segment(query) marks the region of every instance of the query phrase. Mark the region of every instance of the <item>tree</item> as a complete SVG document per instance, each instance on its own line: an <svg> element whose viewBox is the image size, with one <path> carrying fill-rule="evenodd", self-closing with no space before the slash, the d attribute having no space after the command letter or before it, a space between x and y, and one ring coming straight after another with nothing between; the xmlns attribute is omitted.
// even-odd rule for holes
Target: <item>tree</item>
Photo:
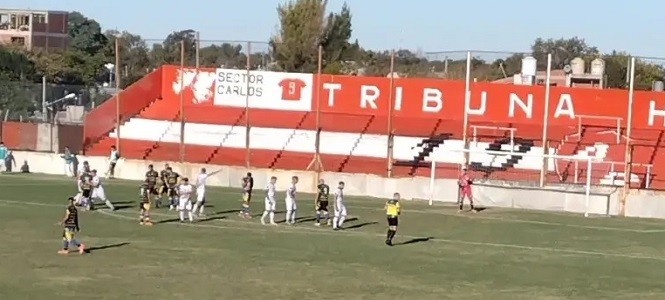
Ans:
<svg viewBox="0 0 665 300"><path fill-rule="evenodd" d="M181 64L181 42L184 41L185 51L184 55L185 61L184 60L185 65L195 65L196 45L196 32L191 29L174 32L168 35L162 44L154 44L151 53L151 60L154 67L157 67L163 64Z"/></svg>
<svg viewBox="0 0 665 300"><path fill-rule="evenodd" d="M132 34L126 31L121 32L113 30L105 31L108 42L103 51L106 63L116 64L116 51L115 47L116 39L118 40L120 66L115 66L117 74L121 74L122 78L121 82L123 88L135 82L147 74L150 69L151 65L149 50L145 42L140 35ZM108 69L104 68L97 81L108 81L111 75Z"/></svg>
<svg viewBox="0 0 665 300"><path fill-rule="evenodd" d="M570 63L573 58L578 57L586 58L599 56L599 52L597 48L588 45L585 40L577 37L567 39L563 38L557 39L547 39L537 38L531 48L533 57L537 59L537 64L540 69L545 69L547 62L547 56L550 52L552 55L552 69L562 69L565 65Z"/></svg>
<svg viewBox="0 0 665 300"><path fill-rule="evenodd" d="M38 78L35 65L27 54L19 49L15 49L10 47L0 46L0 110L4 113L9 112L8 116L12 118L21 116L26 118L35 109L34 98L39 94L39 90L34 88L33 80Z"/></svg>
<svg viewBox="0 0 665 300"><path fill-rule="evenodd" d="M35 80L37 76L36 71L37 71L34 63L26 53L19 49L14 49L10 47L0 46L0 74L4 74L4 80Z"/></svg>
<svg viewBox="0 0 665 300"><path fill-rule="evenodd" d="M79 50L91 55L95 55L105 47L107 43L106 35L102 34L101 27L98 22L92 19L89 19L80 13L75 11L70 13L68 19L68 30L70 38L71 38L70 45L73 49Z"/></svg>
<svg viewBox="0 0 665 300"><path fill-rule="evenodd" d="M311 73L316 71L318 63L318 47L322 40L322 36L325 31L324 24L324 15L326 8L327 0L295 0L279 5L277 9L279 20L279 32L277 36L272 37L270 43L275 60L279 69L290 72L302 72ZM326 43L332 43L332 41L326 41Z"/></svg>
<svg viewBox="0 0 665 300"><path fill-rule="evenodd" d="M206 47L200 49L200 62L201 66L212 67L218 67L223 66L224 68L237 69L246 69L247 57L245 53L243 53L243 46L240 44L233 45L229 43L223 43L220 45L213 45Z"/></svg>
<svg viewBox="0 0 665 300"><path fill-rule="evenodd" d="M358 41L354 44L349 43L352 33L352 18L350 10L346 2L339 13L330 13L327 18L323 28L323 32L320 38L320 43L322 47L323 67L325 73L344 73L344 62L356 60L360 49Z"/></svg>

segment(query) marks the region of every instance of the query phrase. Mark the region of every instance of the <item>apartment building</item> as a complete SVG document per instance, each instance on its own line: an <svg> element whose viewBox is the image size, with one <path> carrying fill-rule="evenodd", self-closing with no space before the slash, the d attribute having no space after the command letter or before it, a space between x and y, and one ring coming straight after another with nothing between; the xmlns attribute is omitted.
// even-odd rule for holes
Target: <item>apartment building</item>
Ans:
<svg viewBox="0 0 665 300"><path fill-rule="evenodd" d="M29 10L10 9L0 9L0 43L9 43L26 47L29 51L38 48L49 49L58 48L64 48L68 46L69 39L68 32L68 13L61 11Z"/></svg>

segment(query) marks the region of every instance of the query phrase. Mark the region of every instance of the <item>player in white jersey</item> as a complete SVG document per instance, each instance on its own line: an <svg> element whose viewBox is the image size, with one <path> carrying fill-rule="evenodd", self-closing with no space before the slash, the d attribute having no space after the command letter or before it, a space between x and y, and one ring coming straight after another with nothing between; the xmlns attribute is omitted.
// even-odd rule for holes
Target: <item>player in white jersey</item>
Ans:
<svg viewBox="0 0 665 300"><path fill-rule="evenodd" d="M296 185L299 179L296 175L292 177L291 185L287 188L285 201L286 207L286 214L285 223L287 224L294 225L296 222L296 211L297 207L296 202Z"/></svg>
<svg viewBox="0 0 665 300"><path fill-rule="evenodd" d="M191 197L194 191L194 187L189 182L188 178L184 177L181 182L177 187L178 203L177 209L179 213L180 222L184 222L186 214L187 214L188 221L192 223L193 219Z"/></svg>
<svg viewBox="0 0 665 300"><path fill-rule="evenodd" d="M342 225L344 222L347 215L347 211L346 207L344 203L344 194L343 190L345 185L343 181L340 181L338 185L337 191L335 193L334 212L333 225L333 229L336 230L342 229Z"/></svg>
<svg viewBox="0 0 665 300"><path fill-rule="evenodd" d="M196 202L193 206L193 214L197 216L204 216L205 200L206 180L211 176L217 174L220 170L209 173L208 174L206 168L202 168L200 173L197 175L196 188L196 193L197 195Z"/></svg>
<svg viewBox="0 0 665 300"><path fill-rule="evenodd" d="M98 171L93 169L91 172L92 178L92 183L93 189L91 199L92 202L96 199L103 201L108 208L112 210L116 210L114 206L111 202L106 196L105 193L100 176L98 176L97 172Z"/></svg>
<svg viewBox="0 0 665 300"><path fill-rule="evenodd" d="M264 203L265 201L265 208L261 218L261 223L265 226L266 222L265 218L269 215L270 225L277 225L275 222L274 217L276 206L276 187L275 185L277 180L278 179L274 176L270 178L270 181L266 187L266 193Z"/></svg>

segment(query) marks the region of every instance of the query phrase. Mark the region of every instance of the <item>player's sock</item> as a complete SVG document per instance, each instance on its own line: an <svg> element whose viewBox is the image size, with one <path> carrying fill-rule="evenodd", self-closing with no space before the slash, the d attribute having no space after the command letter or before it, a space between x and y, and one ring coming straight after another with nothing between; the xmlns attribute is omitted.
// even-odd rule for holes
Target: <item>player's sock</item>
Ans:
<svg viewBox="0 0 665 300"><path fill-rule="evenodd" d="M338 227L342 227L343 224L345 220L345 216L343 215L341 216L340 217L338 222Z"/></svg>
<svg viewBox="0 0 665 300"><path fill-rule="evenodd" d="M291 224L295 224L296 222L296 211L298 210L293 210L291 213Z"/></svg>
<svg viewBox="0 0 665 300"><path fill-rule="evenodd" d="M388 229L386 236L386 241L389 241L391 238L392 230L390 229Z"/></svg>
<svg viewBox="0 0 665 300"><path fill-rule="evenodd" d="M268 216L269 212L268 211L264 211L261 217L261 223L264 224L265 224L265 218Z"/></svg>
<svg viewBox="0 0 665 300"><path fill-rule="evenodd" d="M199 205L199 212L197 212L201 215L205 214L204 213L205 204L203 203Z"/></svg>
<svg viewBox="0 0 665 300"><path fill-rule="evenodd" d="M291 217L290 217L292 213L292 210L287 210L286 212L285 219L285 223L288 223L286 224L290 223L290 221Z"/></svg>
<svg viewBox="0 0 665 300"><path fill-rule="evenodd" d="M333 227L334 229L338 228L338 218L336 215L333 219Z"/></svg>
<svg viewBox="0 0 665 300"><path fill-rule="evenodd" d="M191 223L193 220L193 215L192 211L188 211L187 214L188 212L188 218Z"/></svg>
<svg viewBox="0 0 665 300"><path fill-rule="evenodd" d="M273 224L275 224L274 217L274 212L272 211L270 211L269 214L270 223Z"/></svg>
<svg viewBox="0 0 665 300"><path fill-rule="evenodd" d="M321 214L318 210L316 213L316 223L319 224L321 219Z"/></svg>
<svg viewBox="0 0 665 300"><path fill-rule="evenodd" d="M63 247L62 249L66 251L67 249L68 251L69 245L69 241L68 241L64 239L63 240Z"/></svg>
<svg viewBox="0 0 665 300"><path fill-rule="evenodd" d="M179 210L179 218L181 222L184 222L185 220L185 212L181 210L180 212Z"/></svg>
<svg viewBox="0 0 665 300"><path fill-rule="evenodd" d="M80 247L81 244L75 239L71 239L69 242L69 244L73 245L77 247Z"/></svg>
<svg viewBox="0 0 665 300"><path fill-rule="evenodd" d="M111 201L107 200L106 199L105 203L108 208L113 211L115 210L115 208Z"/></svg>

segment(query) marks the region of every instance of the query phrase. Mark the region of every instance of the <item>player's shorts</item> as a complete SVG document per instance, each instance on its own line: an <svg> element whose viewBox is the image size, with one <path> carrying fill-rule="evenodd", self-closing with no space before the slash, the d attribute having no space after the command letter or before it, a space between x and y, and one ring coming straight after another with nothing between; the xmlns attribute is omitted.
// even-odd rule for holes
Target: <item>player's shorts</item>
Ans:
<svg viewBox="0 0 665 300"><path fill-rule="evenodd" d="M168 191L168 187L165 185L164 184L160 185L157 189L158 195L163 195L167 193Z"/></svg>
<svg viewBox="0 0 665 300"><path fill-rule="evenodd" d="M317 211L326 211L327 213L328 209L329 201L319 201L317 204Z"/></svg>
<svg viewBox="0 0 665 300"><path fill-rule="evenodd" d="M116 162L111 162L110 165L110 169L113 170L115 168L116 164Z"/></svg>
<svg viewBox="0 0 665 300"><path fill-rule="evenodd" d="M82 197L86 198L90 198L92 194L92 190L90 189L83 189L81 194L82 196Z"/></svg>
<svg viewBox="0 0 665 300"><path fill-rule="evenodd" d="M201 191L202 190L197 190L196 195L197 195L196 202L199 203L204 204L206 199L205 198L205 190Z"/></svg>
<svg viewBox="0 0 665 300"><path fill-rule="evenodd" d="M340 216L346 216L347 214L347 210L345 205L340 205L335 207L334 215L339 217Z"/></svg>
<svg viewBox="0 0 665 300"><path fill-rule="evenodd" d="M106 201L107 200L104 189L100 187L96 188L95 188L92 193L92 198L96 198L102 200L102 201Z"/></svg>
<svg viewBox="0 0 665 300"><path fill-rule="evenodd" d="M286 208L287 211L292 210L296 210L297 208L296 202L295 199L286 198L285 200Z"/></svg>
<svg viewBox="0 0 665 300"><path fill-rule="evenodd" d="M76 230L76 228L75 227L71 227L67 226L69 227L65 227L63 231L63 239L70 241L75 238Z"/></svg>
<svg viewBox="0 0 665 300"><path fill-rule="evenodd" d="M467 186L468 187L461 187L460 190L460 197L472 197L472 190L471 188Z"/></svg>
<svg viewBox="0 0 665 300"><path fill-rule="evenodd" d="M192 209L192 205L191 201L188 198L182 199L183 198L179 199L177 210L190 210Z"/></svg>
<svg viewBox="0 0 665 300"><path fill-rule="evenodd" d="M398 226L398 217L396 216L387 216L388 225L391 226Z"/></svg>
<svg viewBox="0 0 665 300"><path fill-rule="evenodd" d="M152 195L158 195L158 187L157 189L156 185L148 185L147 188L148 193Z"/></svg>
<svg viewBox="0 0 665 300"><path fill-rule="evenodd" d="M177 196L177 193L176 188L168 188L168 195L169 197L173 197Z"/></svg>
<svg viewBox="0 0 665 300"><path fill-rule="evenodd" d="M252 196L252 192L250 191L244 191L242 195L242 198L245 203L250 203L251 201Z"/></svg>
<svg viewBox="0 0 665 300"><path fill-rule="evenodd" d="M275 211L276 207L276 201L271 201L271 200L267 198L266 197L264 201L265 205L265 211Z"/></svg>
<svg viewBox="0 0 665 300"><path fill-rule="evenodd" d="M140 205L140 209L143 211L149 211L151 207L151 204L149 203L141 203Z"/></svg>

